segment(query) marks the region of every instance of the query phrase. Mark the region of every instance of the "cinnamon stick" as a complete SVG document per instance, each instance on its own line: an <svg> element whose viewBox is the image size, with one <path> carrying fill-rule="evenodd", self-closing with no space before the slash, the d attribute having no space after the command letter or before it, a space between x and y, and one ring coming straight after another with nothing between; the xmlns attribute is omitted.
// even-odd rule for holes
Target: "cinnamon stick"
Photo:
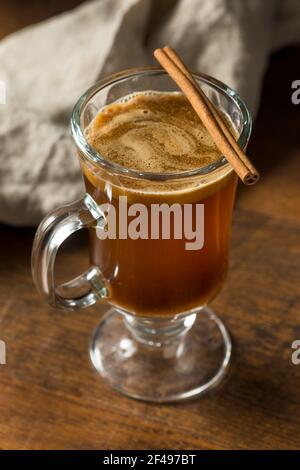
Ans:
<svg viewBox="0 0 300 470"><path fill-rule="evenodd" d="M193 77L183 62L173 49L167 46L162 49L155 49L154 56L179 87L190 102L195 111L209 132L218 148L232 166L244 183L248 185L256 183L259 178L259 174L253 165L238 144L213 105L200 87L193 78Z"/></svg>

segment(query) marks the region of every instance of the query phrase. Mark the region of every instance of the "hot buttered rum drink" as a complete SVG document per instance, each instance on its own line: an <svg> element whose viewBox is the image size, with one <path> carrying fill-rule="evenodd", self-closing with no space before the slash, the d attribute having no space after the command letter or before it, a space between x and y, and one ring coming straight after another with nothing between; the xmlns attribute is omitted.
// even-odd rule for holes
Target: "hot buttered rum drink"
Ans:
<svg viewBox="0 0 300 470"><path fill-rule="evenodd" d="M172 315L205 305L215 296L221 287L227 271L230 227L236 182L236 176L227 163L212 171L213 166L221 157L220 153L209 134L185 97L179 93L163 93L145 92L129 96L120 101L108 105L101 110L85 131L87 142L105 160L105 165L81 160L87 191L99 205L109 203L113 209L106 209L116 215L116 237L103 239L99 235L101 227L90 228L92 264L97 265L108 282L111 301L116 305L137 315L152 316ZM137 235L133 238L126 234L127 227L137 214L124 216L123 210L120 218L120 196L123 201L127 201L128 208L133 204L141 204L147 208L147 220L143 219L143 228L136 223ZM181 239L176 234L175 226L180 208L184 225L184 209L189 206L189 226L201 241L200 231L204 242L193 245L189 234L185 234L183 226ZM150 207L163 204L175 209L169 211L169 219L163 221L163 214L159 216L159 226L154 227ZM200 203L204 209L204 221L197 216L197 207ZM191 177L180 178L181 172L191 172ZM231 129L231 124L224 115L225 122ZM136 171L128 174L127 169ZM196 174L202 168L203 174Z"/></svg>

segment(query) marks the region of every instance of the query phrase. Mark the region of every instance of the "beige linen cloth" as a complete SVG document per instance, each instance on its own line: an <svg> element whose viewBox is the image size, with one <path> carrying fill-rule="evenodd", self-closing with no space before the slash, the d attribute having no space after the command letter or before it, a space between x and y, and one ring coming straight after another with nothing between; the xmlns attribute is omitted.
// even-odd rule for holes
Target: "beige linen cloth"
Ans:
<svg viewBox="0 0 300 470"><path fill-rule="evenodd" d="M270 52L284 45L300 41L300 0L98 0L84 3L79 8L13 34L0 42L0 76L1 90L6 89L6 104L0 104L0 221L16 225L35 225L50 210L80 197L84 191L79 167L69 132L69 120L72 107L81 94L100 77L125 68L153 63L152 50L156 47L168 44L174 47L193 70L199 70L219 78L237 90L255 114L258 103L262 78Z"/></svg>

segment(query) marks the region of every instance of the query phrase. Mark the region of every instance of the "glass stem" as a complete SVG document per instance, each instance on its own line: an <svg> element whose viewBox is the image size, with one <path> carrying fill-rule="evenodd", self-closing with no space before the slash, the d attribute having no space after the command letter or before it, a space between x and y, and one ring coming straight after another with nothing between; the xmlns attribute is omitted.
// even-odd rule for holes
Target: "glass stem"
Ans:
<svg viewBox="0 0 300 470"><path fill-rule="evenodd" d="M124 320L127 327L131 332L137 341L141 342L151 347L156 347L158 348L179 341L188 332L195 322L196 314L192 313L187 315L176 318L172 318L166 319L162 318L136 317L128 314L124 314Z"/></svg>

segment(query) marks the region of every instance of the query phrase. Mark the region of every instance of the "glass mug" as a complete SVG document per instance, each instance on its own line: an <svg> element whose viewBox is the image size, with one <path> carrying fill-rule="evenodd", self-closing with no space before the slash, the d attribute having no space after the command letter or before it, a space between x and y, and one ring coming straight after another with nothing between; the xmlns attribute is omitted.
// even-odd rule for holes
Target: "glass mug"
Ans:
<svg viewBox="0 0 300 470"><path fill-rule="evenodd" d="M227 272L231 222L237 178L233 170L224 157L209 165L196 170L173 173L140 172L108 161L88 144L84 131L103 106L136 92L150 91L169 92L178 91L176 85L163 70L155 67L125 71L104 79L91 88L79 99L72 113L71 126L85 183L86 193L82 199L52 212L41 222L35 237L32 254L32 272L36 287L53 307L72 310L90 306L99 301L107 303L107 311L90 340L90 357L95 368L114 388L130 397L155 402L178 401L204 393L219 384L229 366L231 354L231 341L226 327L207 305L221 289ZM169 237L164 237L160 228L155 237L141 238L122 235L120 200L129 206L136 204L150 209L153 204L184 209L188 204L191 208L190 217L195 226L196 206L204 208L203 243L200 249L186 249L189 240L184 234L180 239L174 235L175 214L170 214ZM238 141L243 150L247 146L251 132L251 118L246 106L234 91L219 81L203 74L193 76L213 103L231 119L239 135ZM55 257L60 246L68 236L82 228L88 228L91 267L82 275L63 285L56 285L54 275ZM116 215L116 237L104 237L110 212ZM130 215L125 222L125 230L132 219Z"/></svg>

